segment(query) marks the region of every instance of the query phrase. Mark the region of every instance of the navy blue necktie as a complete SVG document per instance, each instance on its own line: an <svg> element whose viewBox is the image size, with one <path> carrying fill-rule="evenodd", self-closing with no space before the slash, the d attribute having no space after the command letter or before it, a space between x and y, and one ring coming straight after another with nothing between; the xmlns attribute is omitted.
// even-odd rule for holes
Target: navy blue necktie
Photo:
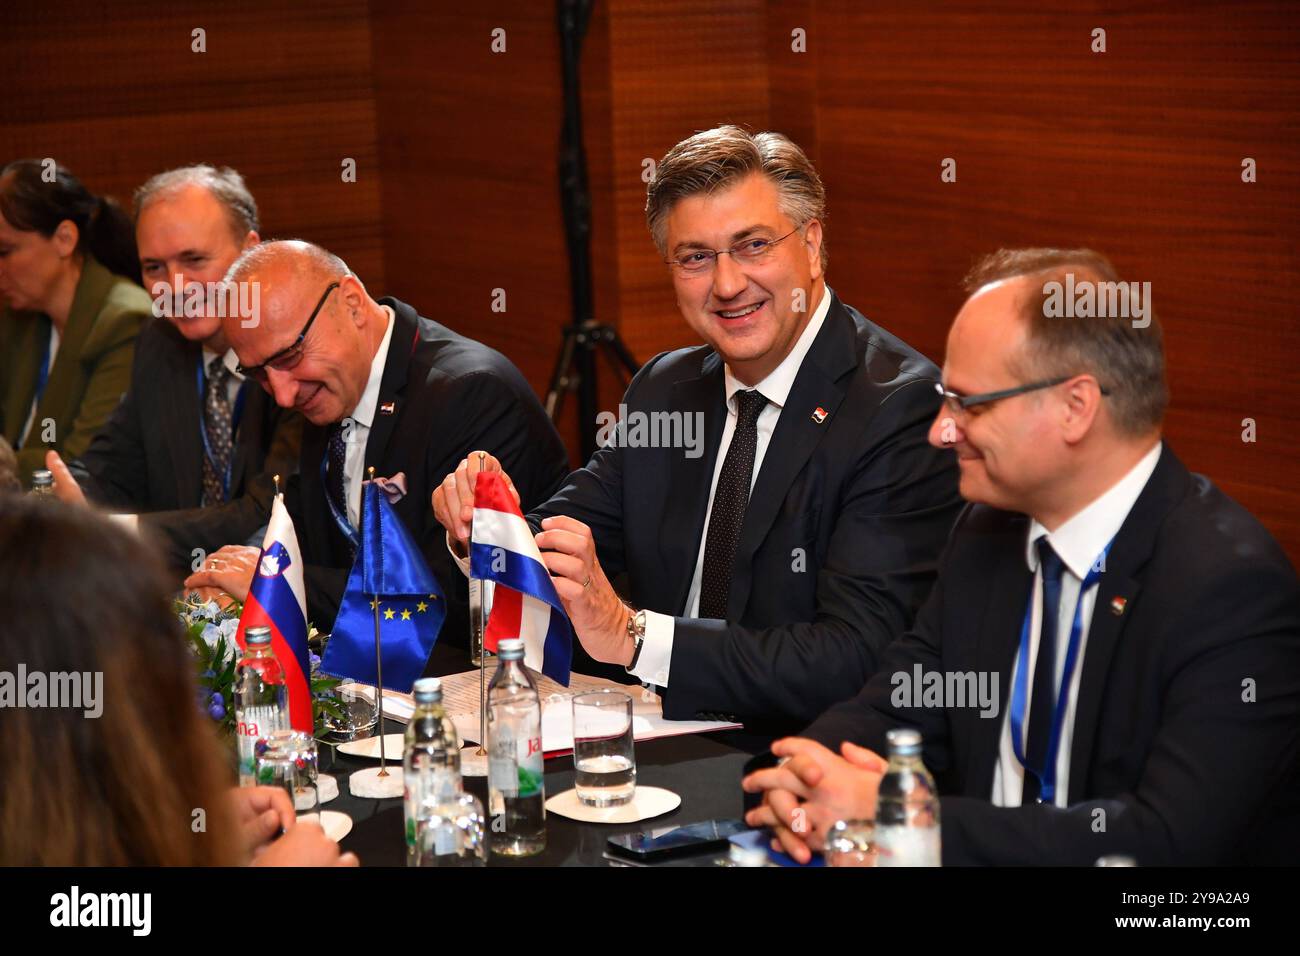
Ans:
<svg viewBox="0 0 1300 956"><path fill-rule="evenodd" d="M327 491L340 514L350 521L347 503L345 474L346 452L343 423L335 423L328 429L328 446Z"/></svg>
<svg viewBox="0 0 1300 956"><path fill-rule="evenodd" d="M1045 774L1048 746L1056 702L1055 683L1057 634L1062 584L1063 563L1044 535L1036 541L1043 586L1043 597L1038 650L1034 674L1027 742L1025 752L1028 766L1024 775L1021 805L1037 802L1040 795L1040 779L1029 768Z"/></svg>

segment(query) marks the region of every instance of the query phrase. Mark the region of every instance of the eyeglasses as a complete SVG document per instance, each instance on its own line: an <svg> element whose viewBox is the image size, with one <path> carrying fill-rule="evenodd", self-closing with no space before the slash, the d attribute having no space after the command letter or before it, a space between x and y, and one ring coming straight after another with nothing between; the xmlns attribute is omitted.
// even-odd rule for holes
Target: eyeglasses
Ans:
<svg viewBox="0 0 1300 956"><path fill-rule="evenodd" d="M941 382L935 382L935 390L944 400L949 410L955 413L965 411L975 407L1018 395L1055 386L1070 380L1073 376L1064 376L1003 390L966 396L945 388ZM1099 386L1102 396L1107 396L1111 393L1107 387Z"/></svg>
<svg viewBox="0 0 1300 956"><path fill-rule="evenodd" d="M277 352L261 364L246 367L241 364L237 366L237 372L261 384L267 382L267 368L283 371L290 370L301 361L304 341L311 327L332 291L341 285L337 281L330 284L321 297L294 343Z"/></svg>
<svg viewBox="0 0 1300 956"><path fill-rule="evenodd" d="M802 228L802 223L790 232L776 239L752 238L743 240L724 250L712 250L702 249L694 250L680 257L663 260L669 265L676 266L683 275L692 276L705 274L712 271L719 255L728 254L738 263L757 263L771 253L775 246Z"/></svg>

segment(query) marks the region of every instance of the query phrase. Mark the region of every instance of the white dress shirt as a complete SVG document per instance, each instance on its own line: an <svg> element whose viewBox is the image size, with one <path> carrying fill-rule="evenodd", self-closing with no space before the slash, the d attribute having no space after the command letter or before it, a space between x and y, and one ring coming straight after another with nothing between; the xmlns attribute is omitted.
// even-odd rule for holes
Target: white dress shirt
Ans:
<svg viewBox="0 0 1300 956"><path fill-rule="evenodd" d="M770 440L804 359L823 324L830 306L831 290L824 286L820 301L792 350L773 371L753 387L769 400L756 421L757 444L750 485L751 491L759 473ZM707 533L716 485L736 427L738 412L736 393L749 387L736 378L729 366L724 366L724 373L727 414L709 489L709 501L701 531L696 563L683 614L687 617L698 617L698 612ZM633 675L644 682L665 687L669 682L675 623L674 615L646 610L645 636Z"/></svg>
<svg viewBox="0 0 1300 956"><path fill-rule="evenodd" d="M366 387L356 407L348 417L343 420L345 445L344 489L347 500L348 520L354 528L359 528L362 484L364 480L366 446L376 411L380 388L395 322L393 310L385 305L380 305L387 319L387 327L379 347L372 360L370 373Z"/></svg>
<svg viewBox="0 0 1300 956"><path fill-rule="evenodd" d="M1054 687L1058 696L1076 605L1080 604L1081 633L1077 657L1070 682L1057 755L1054 805L1067 807L1073 726L1079 686L1097 591L1096 583L1080 596L1080 588L1087 575L1121 527L1157 465L1162 446L1159 441L1121 480L1050 534L1037 520L1031 521L1026 544L1026 563L1034 575L1028 655L1027 690L1023 731L1027 736L1042 617L1042 581L1036 542L1044 535L1064 564L1056 638ZM1003 720L998 762L995 769L991 802L998 807L1020 807L1025 770L1014 753L1009 706ZM1011 670L1011 686L1014 690L1019 670L1018 644L1017 659Z"/></svg>

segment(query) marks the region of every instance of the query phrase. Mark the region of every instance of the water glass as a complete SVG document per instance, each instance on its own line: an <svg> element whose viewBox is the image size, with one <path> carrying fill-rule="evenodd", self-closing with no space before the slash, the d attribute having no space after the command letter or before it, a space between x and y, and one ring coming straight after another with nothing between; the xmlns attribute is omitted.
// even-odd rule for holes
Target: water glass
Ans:
<svg viewBox="0 0 1300 956"><path fill-rule="evenodd" d="M575 785L578 798L584 804L596 807L618 806L630 802L635 792L636 769L633 745L633 702L629 695L612 689L575 695L572 701L574 741Z"/></svg>
<svg viewBox="0 0 1300 956"><path fill-rule="evenodd" d="M287 790L299 819L319 813L319 799L317 783L317 750L315 740L307 733L290 730L277 730L256 742L254 750L254 772L257 785L277 786Z"/></svg>

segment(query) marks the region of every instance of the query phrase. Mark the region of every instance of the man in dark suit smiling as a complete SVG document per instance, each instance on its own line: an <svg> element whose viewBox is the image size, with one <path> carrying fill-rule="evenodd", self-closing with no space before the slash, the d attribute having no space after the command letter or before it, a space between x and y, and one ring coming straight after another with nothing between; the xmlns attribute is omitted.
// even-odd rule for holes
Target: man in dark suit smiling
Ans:
<svg viewBox="0 0 1300 956"><path fill-rule="evenodd" d="M959 505L954 464L926 442L926 427L939 405L935 365L840 300L824 283L823 191L815 169L795 144L778 134L722 127L694 135L668 151L648 189L649 229L668 267L682 316L706 344L657 356L638 373L624 397L626 426L551 498L528 515L583 648L593 660L663 689L665 715L671 718L727 717L761 734L792 729L854 692L875 669L887 642L907 627L931 586L937 559ZM435 492L434 509L458 552L466 537L478 458L473 455ZM632 439L643 422L679 412L702 421L703 447L657 448ZM609 581L627 574L626 602Z"/></svg>
<svg viewBox="0 0 1300 956"><path fill-rule="evenodd" d="M322 629L332 626L358 541L362 485L370 465L399 499L393 504L446 592L449 612L442 633L465 645L468 641L465 583L448 556L441 531L426 507L434 485L472 449L486 445L499 448L513 470L526 507L548 498L568 472L565 449L532 390L517 369L499 353L418 314L411 306L392 298L373 299L341 260L319 247L299 241L269 242L248 251L231 268L230 281L259 283L261 314L256 323L229 316L223 325L245 373L263 386L281 407L297 409L305 419L300 470L285 497L303 552L309 616ZM258 556L257 548L227 547L213 555L214 563L187 579L187 587L217 587L243 599Z"/></svg>
<svg viewBox="0 0 1300 956"><path fill-rule="evenodd" d="M882 666L857 697L829 709L799 737L775 742L771 753L786 762L748 775L744 788L764 798L746 817L751 825L772 827L786 851L805 862L837 820L874 817L886 732L901 725L922 731L925 762L940 781L943 861L947 864L1089 865L1104 855L1126 854L1142 865L1294 863L1300 850L1300 587L1284 552L1252 516L1203 477L1189 472L1160 438L1167 395L1160 324L1149 314L1066 316L1045 308L1053 283L1116 283L1111 263L1090 250L1005 250L980 263L967 282L970 297L951 326L944 368L945 407L935 416L930 441L953 449L961 467L961 493L968 501L945 552L937 584L912 629L889 646ZM898 690L914 674L990 674L1001 693L993 713L976 701L928 700Z"/></svg>

